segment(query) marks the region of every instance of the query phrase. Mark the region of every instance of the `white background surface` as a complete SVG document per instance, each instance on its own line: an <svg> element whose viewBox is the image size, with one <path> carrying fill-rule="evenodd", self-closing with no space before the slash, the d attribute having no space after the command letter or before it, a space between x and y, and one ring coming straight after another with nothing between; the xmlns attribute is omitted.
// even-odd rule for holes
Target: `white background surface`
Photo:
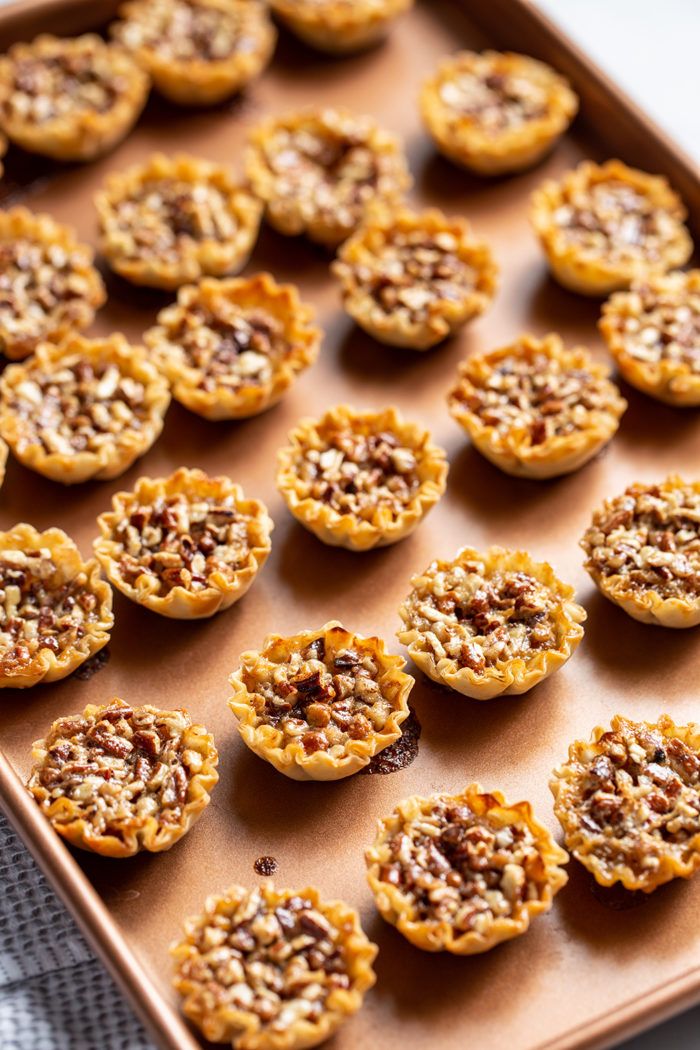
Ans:
<svg viewBox="0 0 700 1050"><path fill-rule="evenodd" d="M688 153L700 163L700 0L539 0L539 5L571 35ZM700 1046L700 1011L699 1007L624 1044L624 1050L697 1050Z"/></svg>

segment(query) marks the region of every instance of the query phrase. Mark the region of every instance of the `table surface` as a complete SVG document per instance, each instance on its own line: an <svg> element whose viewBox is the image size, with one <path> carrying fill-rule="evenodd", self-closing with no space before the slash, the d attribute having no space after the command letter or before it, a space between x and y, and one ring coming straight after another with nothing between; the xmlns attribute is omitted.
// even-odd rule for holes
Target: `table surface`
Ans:
<svg viewBox="0 0 700 1050"><path fill-rule="evenodd" d="M700 4L693 0L644 0L539 0L539 6L553 19L559 22L574 39L692 156L700 163L700 108L688 102L700 94L700 64L697 60L697 42L700 38ZM659 1050L672 1047L676 1050L696 1050L700 1012L698 1007L625 1043L619 1050ZM46 1030L41 1036L41 1050L63 1050L67 1032L53 1040ZM71 1050L94 1050L81 1037L78 1022L70 1041ZM24 1043L21 1050L38 1050ZM0 5L10 1L0 0Z"/></svg>

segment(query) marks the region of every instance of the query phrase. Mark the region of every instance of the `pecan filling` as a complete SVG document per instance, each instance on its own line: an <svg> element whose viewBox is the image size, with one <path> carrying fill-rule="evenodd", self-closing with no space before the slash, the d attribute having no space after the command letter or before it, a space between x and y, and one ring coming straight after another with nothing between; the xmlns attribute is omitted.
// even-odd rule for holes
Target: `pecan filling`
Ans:
<svg viewBox="0 0 700 1050"><path fill-rule="evenodd" d="M82 816L96 833L121 837L124 830L155 816L160 824L177 824L181 822L190 780L202 767L202 757L198 752L183 747L183 735L191 723L184 711L162 711L150 706L132 708L122 703L98 710L97 717L72 716L55 723L45 741L47 756L33 774L32 781L46 789L50 799L68 798L78 804Z"/></svg>
<svg viewBox="0 0 700 1050"><path fill-rule="evenodd" d="M650 486L635 484L595 513L592 524L583 536L581 544L587 555L586 567L590 573L604 577L615 576L627 592L651 591L665 598L690 597L696 600L700 595L700 493L690 486L678 485Z"/></svg>
<svg viewBox="0 0 700 1050"><path fill-rule="evenodd" d="M527 826L495 824L487 815L478 816L465 803L437 796L430 810L406 822L390 841L391 859L380 868L379 879L396 887L411 900L417 921L446 922L460 932L486 932L496 919L511 918L524 902L539 899L545 880L545 866L532 834Z"/></svg>
<svg viewBox="0 0 700 1050"><path fill-rule="evenodd" d="M425 319L434 303L444 301L458 302L475 290L476 276L474 269L458 257L458 239L448 231L431 235L420 229L388 233L385 243L377 247L373 254L354 266L356 280L371 295L382 314L399 315L414 323Z"/></svg>
<svg viewBox="0 0 700 1050"><path fill-rule="evenodd" d="M546 354L534 353L525 357L518 355L503 358L479 383L479 377L470 376L470 388L458 387L454 395L487 426L495 428L502 437L512 433L527 435L530 446L539 445L554 437L565 436L589 427L591 414L603 412L609 407L611 394L610 383L584 369L564 366Z"/></svg>
<svg viewBox="0 0 700 1050"><path fill-rule="evenodd" d="M27 377L13 388L9 407L22 420L22 433L18 441L18 448L41 443L45 452L69 455L85 451L94 453L128 431L140 430L149 413L144 403L145 388L142 383L122 373L115 364L106 362L93 365L84 359L63 364L58 360L53 371L28 368Z"/></svg>
<svg viewBox="0 0 700 1050"><path fill-rule="evenodd" d="M210 240L223 243L230 242L238 230L238 223L224 194L216 187L203 181L194 184L184 180L163 178L147 180L137 193L114 203L114 235L120 237L120 246L128 257L152 257L165 262L179 261L182 243Z"/></svg>
<svg viewBox="0 0 700 1050"><path fill-rule="evenodd" d="M613 868L622 863L641 875L658 867L661 857L670 853L682 856L688 840L700 834L700 756L677 737L668 737L658 730L621 718L615 718L612 731L604 733L597 744L586 745L573 763L574 779L567 781L566 807L573 815L586 844L586 850Z"/></svg>
<svg viewBox="0 0 700 1050"><path fill-rule="evenodd" d="M116 527L113 539L124 547L119 562L120 576L131 585L144 575L157 587L151 593L165 595L176 585L195 593L207 587L212 574L221 573L230 580L247 561L251 548L249 533L253 518L237 510L232 497L193 500L182 494L159 498L152 504L139 506Z"/></svg>
<svg viewBox="0 0 700 1050"><path fill-rule="evenodd" d="M381 732L394 708L389 700L383 696L378 680L379 668L371 657L352 648L341 649L327 654L324 638L317 638L304 650L292 653L284 664L266 661L262 672L245 671L246 684L251 693L259 724L269 724L280 730L284 735L283 747L295 740L300 740L307 755L322 750L335 754L343 752L348 740L365 740L373 734Z"/></svg>
<svg viewBox="0 0 700 1050"><path fill-rule="evenodd" d="M693 373L700 374L700 292L696 290L686 292L677 287L655 288L643 285L637 287L630 295L634 313L624 317L620 334L623 348L628 355L643 363L655 364L665 361L686 365Z"/></svg>
<svg viewBox="0 0 700 1050"><path fill-rule="evenodd" d="M397 436L390 432L362 434L349 429L328 431L321 435L322 447L305 449L298 465L298 476L301 483L299 491L301 498L310 498L325 503L340 514L353 514L364 520L372 521L380 511L387 511L393 516L400 514L420 488L417 459L414 451L401 445Z"/></svg>
<svg viewBox="0 0 700 1050"><path fill-rule="evenodd" d="M281 127L275 129L264 145L266 160L274 179L276 197L293 201L306 218L327 217L332 224L352 228L358 224L370 199L378 194L387 160L370 147L360 126L354 134L350 127L342 133L310 125L292 129Z"/></svg>
<svg viewBox="0 0 700 1050"><path fill-rule="evenodd" d="M0 242L0 328L11 340L15 351L23 347L29 351L58 325L83 320L91 289L91 283L86 274L87 259L84 250L69 251L57 244L42 244L22 239Z"/></svg>
<svg viewBox="0 0 700 1050"><path fill-rule="evenodd" d="M4 675L13 675L26 666L43 649L48 649L57 656L76 644L85 635L87 623L98 621L97 597L86 588L85 573L78 574L74 579L62 582L59 570L48 549L26 550L4 550L0 555L0 666Z"/></svg>
<svg viewBox="0 0 700 1050"><path fill-rule="evenodd" d="M261 1030L282 1035L301 1020L311 1024L319 1022L333 991L350 989L351 981L340 933L309 900L296 895L283 898L273 907L256 888L240 898L220 901L189 933L196 952L179 965L179 975L202 986L215 1007L226 1006L232 1011L245 1011L258 1015Z"/></svg>
<svg viewBox="0 0 700 1050"><path fill-rule="evenodd" d="M128 20L118 26L116 32L121 42L130 49L146 48L166 59L181 61L193 60L222 61L238 53L248 53L256 47L254 30L260 19L260 13L256 5L243 4L226 9L195 0L149 0L129 11Z"/></svg>
<svg viewBox="0 0 700 1050"><path fill-rule="evenodd" d="M597 256L602 255L612 261L661 261L666 246L677 236L678 222L669 212L632 186L620 180L611 179L588 186L584 192L577 192L553 212L553 221L567 244Z"/></svg>
<svg viewBox="0 0 700 1050"><path fill-rule="evenodd" d="M409 614L409 628L420 631L437 659L449 658L479 675L500 663L518 658L526 660L542 650L559 648L563 633L556 616L560 601L550 589L525 572L495 571L487 575L484 564L475 561L458 564L434 562L423 576L419 585L411 594L405 606Z"/></svg>
<svg viewBox="0 0 700 1050"><path fill-rule="evenodd" d="M115 71L110 53L106 45L88 49L57 51L53 54L38 56L27 55L15 58L12 68L12 86L1 108L7 118L25 120L40 124L44 122L87 112L106 113L113 107L119 96L128 89L127 79L123 73Z"/></svg>
<svg viewBox="0 0 700 1050"><path fill-rule="evenodd" d="M494 135L541 118L548 112L548 93L546 88L523 75L495 72L485 65L472 71L462 70L440 85L439 94L441 99L460 119L467 118L486 134Z"/></svg>
<svg viewBox="0 0 700 1050"><path fill-rule="evenodd" d="M277 318L263 310L245 309L222 298L217 302L215 310L195 303L186 310L177 310L170 324L165 326L168 350L177 354L184 365L198 372L197 387L209 393L219 388L235 390L247 385L262 386L271 382L277 366L290 349L284 337L283 326Z"/></svg>

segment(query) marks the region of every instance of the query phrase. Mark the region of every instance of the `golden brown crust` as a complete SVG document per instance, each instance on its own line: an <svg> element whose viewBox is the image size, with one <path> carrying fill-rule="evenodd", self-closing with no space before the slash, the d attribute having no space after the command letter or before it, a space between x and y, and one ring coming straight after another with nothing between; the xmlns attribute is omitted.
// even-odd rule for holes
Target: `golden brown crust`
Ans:
<svg viewBox="0 0 700 1050"><path fill-rule="evenodd" d="M58 346L46 343L39 346L35 354L25 362L9 366L0 379L0 433L20 461L28 468L66 485L93 479L105 480L119 476L150 448L160 434L170 398L168 384L147 359L142 348L130 345L120 333L99 339L87 339L78 335L70 337ZM40 403L43 409L40 415L35 410Z"/></svg>
<svg viewBox="0 0 700 1050"><path fill-rule="evenodd" d="M393 134L378 127L373 118L357 115L344 108L304 108L306 109L267 118L251 131L245 159L246 172L254 193L266 205L266 219L279 232L291 236L303 234L327 247L336 247L358 227L372 205L378 202L392 204L400 200L412 181L399 139Z"/></svg>
<svg viewBox="0 0 700 1050"><path fill-rule="evenodd" d="M457 163L482 175L494 175L518 171L533 165L547 153L573 120L578 108L578 100L567 80L546 64L526 56L509 52L486 51L482 52L463 51L442 60L433 76L426 81L421 92L420 105L424 123L442 153Z"/></svg>
<svg viewBox="0 0 700 1050"><path fill-rule="evenodd" d="M270 0L272 9L279 19L304 42L319 50L333 54L348 54L368 47L376 43L386 35L395 19L413 6L413 0Z"/></svg>
<svg viewBox="0 0 700 1050"><path fill-rule="evenodd" d="M245 497L240 487L224 477L210 477L200 470L182 468L167 478L156 479L140 477L132 490L116 493L112 498L113 510L100 515L97 520L101 535L94 543L95 553L111 583L127 597L152 611L171 618L192 619L208 617L231 606L247 592L271 552L270 534L274 526L263 503Z"/></svg>
<svg viewBox="0 0 700 1050"><path fill-rule="evenodd" d="M636 620L673 628L688 628L700 624L700 482L686 482L678 475L671 475L663 483L648 485L636 483L628 487L622 495L607 500L593 515L592 522L579 543L587 555L584 566L601 592Z"/></svg>
<svg viewBox="0 0 700 1050"><path fill-rule="evenodd" d="M642 282L635 282L629 292L617 292L603 305L599 328L624 380L643 392L673 406L700 406L700 269L686 272L676 272L653 276Z"/></svg>
<svg viewBox="0 0 700 1050"><path fill-rule="evenodd" d="M700 727L696 724L678 726L665 714L654 723L632 721L616 714L609 730L601 726L594 728L590 742L578 740L569 746L568 761L554 769L550 785L555 800L554 809L564 831L566 846L603 887L619 882L628 890L649 893L672 878L690 878L700 866Z"/></svg>
<svg viewBox="0 0 700 1050"><path fill-rule="evenodd" d="M22 688L60 680L68 675L107 644L113 623L111 587L100 578L99 564L94 560L84 561L73 541L61 529L52 528L40 533L30 524L21 523L0 534L0 576L3 594L2 621L0 632L0 688Z"/></svg>
<svg viewBox="0 0 700 1050"><path fill-rule="evenodd" d="M175 399L192 411L210 420L245 418L257 414L278 403L300 374L316 360L323 332L312 324L315 308L302 302L297 287L289 284L278 285L268 272L249 277L220 280L206 277L195 286L185 286L179 290L177 302L158 313L157 324L146 332L144 338L158 367L171 383Z"/></svg>
<svg viewBox="0 0 700 1050"><path fill-rule="evenodd" d="M46 34L37 37L30 43L15 43L0 60L0 120L7 135L12 141L28 151L67 161L87 161L107 153L127 134L138 118L146 101L150 85L149 77L123 48L107 44L94 33L67 40ZM65 81L78 87L78 91L61 94L60 85ZM82 93L80 78L84 76L85 89ZM16 81L17 74L22 74L21 87ZM95 95L99 95L99 105L95 104Z"/></svg>
<svg viewBox="0 0 700 1050"><path fill-rule="evenodd" d="M278 891L269 883L251 891L241 886L232 886L224 895L207 898L202 915L186 920L184 939L170 948L176 964L175 988L184 1000L183 1011L210 1042L229 1043L238 1050L295 1050L315 1046L329 1038L362 1004L364 995L376 981L372 965L378 950L363 933L357 913L341 901L323 901L315 888ZM283 963L269 947L267 928L275 932L274 944L286 946L292 944L291 962ZM300 994L307 981L293 978L300 971L313 973L319 992L313 999ZM239 978L234 986L220 979L222 963Z"/></svg>
<svg viewBox="0 0 700 1050"><path fill-rule="evenodd" d="M112 858L130 857L142 850L159 853L172 847L199 818L211 799L209 793L218 781L218 756L212 736L201 725L194 725L185 710L163 711L149 705L133 708L116 697L104 705L88 705L81 715L62 717L53 723L46 738L34 743L32 753L34 764L27 787L58 834L73 845Z"/></svg>
<svg viewBox="0 0 700 1050"><path fill-rule="evenodd" d="M345 309L361 327L380 342L424 351L437 344L488 308L497 288L497 268L487 245L475 239L468 221L460 218L449 218L435 208L419 214L404 208L381 210L371 213L360 228L342 245L331 268L340 281Z"/></svg>
<svg viewBox="0 0 700 1050"><path fill-rule="evenodd" d="M548 563L535 562L527 552L490 547L483 553L464 547L451 562L436 560L423 573L412 577L412 592L398 610L405 626L396 634L418 667L430 678L478 701L528 691L568 661L583 637L584 609L574 601L574 588L560 581Z"/></svg>
<svg viewBox="0 0 700 1050"><path fill-rule="evenodd" d="M552 274L564 287L584 295L605 296L632 283L683 265L691 255L693 246L684 222L686 211L681 200L664 177L651 175L627 166L618 160L610 160L601 165L586 160L559 181L547 180L531 197L531 220L548 260Z"/></svg>
<svg viewBox="0 0 700 1050"><path fill-rule="evenodd" d="M96 311L106 300L104 284L93 264L94 254L90 247L78 242L73 228L56 222L49 214L35 214L21 206L0 212L0 254L5 282L0 290L0 350L9 360L21 360L33 352L40 341L58 342L72 333L86 328L91 324Z"/></svg>
<svg viewBox="0 0 700 1050"><path fill-rule="evenodd" d="M220 276L238 272L247 262L258 234L262 209L260 202L222 166L185 154L169 157L156 152L145 163L109 175L95 199L100 228L100 249L113 270L132 283L172 290L207 275Z"/></svg>
<svg viewBox="0 0 700 1050"><path fill-rule="evenodd" d="M268 635L261 650L242 653L240 668L228 679L235 692L228 704L238 720L238 730L248 747L288 777L298 780L336 780L354 774L367 765L372 757L401 737L400 725L409 715L407 699L415 680L401 670L405 665L403 658L387 653L384 641L376 637L364 637L348 631L337 621L330 621L320 629L304 631L290 637Z"/></svg>
<svg viewBox="0 0 700 1050"><path fill-rule="evenodd" d="M392 544L410 534L445 491L448 467L444 450L432 444L429 432L417 424L405 421L394 407L378 411L362 411L343 405L329 410L318 420L303 419L289 435L289 444L278 452L277 486L292 514L323 542L359 551ZM353 483L348 488L349 476L342 468L345 462L353 475Z"/></svg>
<svg viewBox="0 0 700 1050"><path fill-rule="evenodd" d="M390 816L380 821L374 844L366 853L368 881L381 915L415 946L427 951L447 951L459 955L477 954L526 932L532 918L550 910L554 895L567 883L567 875L559 865L566 863L569 855L556 844L548 830L534 819L529 801L508 805L499 791L485 793L479 784L472 784L458 795L439 794L426 798L415 796L401 801Z"/></svg>
<svg viewBox="0 0 700 1050"><path fill-rule="evenodd" d="M577 470L596 455L616 432L627 403L609 377L609 368L593 361L588 350L582 347L566 349L559 335L550 334L541 339L525 334L511 345L482 354L471 355L460 366L457 382L448 396L449 410L484 456L508 474L539 479L554 477Z"/></svg>
<svg viewBox="0 0 700 1050"><path fill-rule="evenodd" d="M270 60L276 41L276 33L263 4L251 3L247 0L129 0L117 11L122 20L110 26L112 35L129 51L150 75L157 90L164 96L181 105L200 106L216 104L241 90L262 72Z"/></svg>

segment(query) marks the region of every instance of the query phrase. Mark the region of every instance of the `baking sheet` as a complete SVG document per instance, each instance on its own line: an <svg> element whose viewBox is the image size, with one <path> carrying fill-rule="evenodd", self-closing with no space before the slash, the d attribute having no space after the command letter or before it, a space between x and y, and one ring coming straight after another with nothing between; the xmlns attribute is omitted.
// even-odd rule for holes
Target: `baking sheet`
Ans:
<svg viewBox="0 0 700 1050"><path fill-rule="evenodd" d="M553 285L527 219L528 196L544 177L557 176L585 156L607 156L590 127L568 136L545 163L529 173L487 182L470 177L437 156L421 127L416 105L417 87L445 51L494 43L478 29L479 5L441 0L420 5L379 49L345 60L324 59L282 35L273 66L245 97L212 110L190 113L153 99L136 130L112 155L88 166L65 168L10 153L4 203L20 198L76 226L83 240L96 241L92 196L107 172L145 158L153 149L182 149L239 167L246 130L264 114L311 102L347 105L404 134L415 181L412 201L468 216L493 249L503 274L493 309L451 341L424 355L382 347L358 330L343 313L324 251L265 229L246 273L268 268L278 280L293 280L316 307L326 335L320 359L276 409L249 421L209 424L173 403L158 444L121 479L64 489L10 462L0 498L0 529L26 519L39 528L60 524L89 554L97 515L141 474L164 475L183 464L229 475L266 503L276 525L271 557L248 595L230 611L203 623L165 621L115 595L116 623L106 666L92 677L23 692L3 692L0 716L1 746L20 777L27 776L30 744L58 716L113 697L187 708L215 734L221 755L219 784L200 823L169 853L119 862L72 854L108 908L115 930L72 874L75 866L41 826L23 823L48 867L68 888L73 909L89 911L89 926L110 952L121 952L120 933L146 976L131 971L129 958L119 958L122 972L131 972L131 992L148 999L155 985L161 1046L185 1046L168 1016L170 967L166 951L184 916L198 910L205 896L234 882L255 883L255 858L270 853L279 860L278 886L316 884L325 896L344 898L360 910L366 931L379 945L378 982L361 1011L329 1044L336 1050L358 1046L462 1048L467 1042L482 1049L599 1046L700 996L700 881L667 885L648 899L604 894L574 860L569 864L570 882L526 935L483 956L461 959L419 952L378 917L364 879L363 851L373 838L375 821L407 794L460 789L472 779L534 804L536 815L557 832L547 780L569 743L618 711L645 720L667 711L678 721L697 719L698 632L672 632L635 623L597 594L584 571L577 542L596 504L634 480L655 480L674 470L694 477L700 457L700 418L696 412L668 409L624 387L630 406L616 439L594 462L573 476L541 484L506 477L477 454L446 410L445 395L463 355L503 344L525 330L540 335L553 330L605 357L595 326L599 307ZM242 650L259 645L267 631L292 632L337 618L361 633L380 633L396 652L397 606L408 591L412 573L466 545L492 544L527 548L574 585L589 614L584 641L566 668L526 695L479 704L435 687L419 675L411 697L423 727L418 758L408 769L388 776L358 776L333 784L299 784L283 778L244 747L227 706L227 678ZM342 402L368 408L392 404L426 425L450 454L449 491L412 537L396 546L361 555L323 546L291 518L274 486L275 453L298 418ZM170 296L134 288L107 274L109 300L91 331L121 330L135 342ZM42 2L31 26L37 32L59 5ZM655 160L656 140L647 133L648 169L668 168ZM97 5L82 5L85 26ZM13 795L15 820L26 808Z"/></svg>

